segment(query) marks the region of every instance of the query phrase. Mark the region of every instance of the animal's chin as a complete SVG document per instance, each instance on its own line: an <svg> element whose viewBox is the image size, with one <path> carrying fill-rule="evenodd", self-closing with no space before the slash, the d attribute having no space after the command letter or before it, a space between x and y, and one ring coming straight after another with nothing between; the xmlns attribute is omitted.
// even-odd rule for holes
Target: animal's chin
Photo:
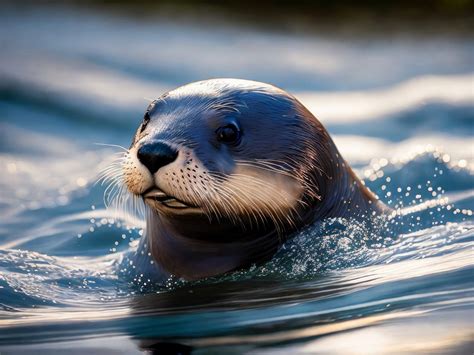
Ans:
<svg viewBox="0 0 474 355"><path fill-rule="evenodd" d="M163 191L155 187L153 187L144 192L142 196L144 200L151 208L155 210L159 213L161 212L167 214L184 215L203 214L203 210L199 207L183 201L173 196L167 194Z"/></svg>

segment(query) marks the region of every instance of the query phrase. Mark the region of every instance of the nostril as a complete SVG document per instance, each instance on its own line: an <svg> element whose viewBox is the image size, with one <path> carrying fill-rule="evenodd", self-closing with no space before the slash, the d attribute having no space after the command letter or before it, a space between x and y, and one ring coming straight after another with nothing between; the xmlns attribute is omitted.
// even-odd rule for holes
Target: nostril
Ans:
<svg viewBox="0 0 474 355"><path fill-rule="evenodd" d="M141 146L137 152L137 156L141 163L147 167L149 171L153 174L162 167L167 165L174 161L177 157L178 153L177 151L167 144L163 142L149 142Z"/></svg>

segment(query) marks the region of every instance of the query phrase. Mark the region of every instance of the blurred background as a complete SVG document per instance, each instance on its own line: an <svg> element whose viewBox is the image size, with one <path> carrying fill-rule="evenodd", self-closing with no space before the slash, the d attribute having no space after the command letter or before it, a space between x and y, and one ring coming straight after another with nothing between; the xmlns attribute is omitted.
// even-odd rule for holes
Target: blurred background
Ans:
<svg viewBox="0 0 474 355"><path fill-rule="evenodd" d="M474 156L474 51L473 30L474 0L355 1L303 0L155 1L16 1L0 1L0 170L0 302L2 315L0 343L14 347L27 340L69 339L71 332L61 334L78 322L79 310L92 322L77 328L100 337L113 329L118 334L137 334L150 328L145 323L130 332L128 308L121 297L129 296L128 283L111 267L130 247L129 241L140 238L142 221L130 221L138 230L113 222L103 203L104 187L96 184L98 175L120 149L101 144L128 146L149 101L174 88L189 82L218 77L231 77L270 82L296 95L328 129L342 154L386 204L399 207L447 196L460 207L427 212L409 233L422 228L420 245L407 240L411 252L392 249L390 263L409 259L403 275L398 275L398 264L386 267L394 283L388 286L384 271L364 271L380 281L356 286L370 290L361 298L339 299L333 307L313 298L308 308L292 310L304 318L313 309L341 309L355 300L354 313L341 315L335 311L325 320L337 326L326 334L337 334L339 323L354 316L377 322L371 311L361 312L357 300L374 298L385 307L381 314L392 316L392 308L411 312L421 303L429 309L436 298L420 299L415 294L440 295L455 303L472 294L472 266L473 222L466 218L472 217ZM364 332L365 348L380 354L403 343L408 354L420 344L439 348L451 343L463 352L473 335L469 328L472 303L459 311L429 322L434 325L416 338L403 320L389 328L394 337L382 338ZM153 319L157 334L188 337L248 331L249 317L257 324L272 328L265 309L260 313L212 321L193 312L191 320ZM319 280L305 265L315 252L308 246L290 271L282 272L284 282L300 277ZM312 270L339 269L358 263L337 263L356 252L345 248L342 259L333 257ZM345 353L355 342L343 334L317 344L324 350L338 344ZM136 345L117 340L115 347L130 354ZM309 314L304 324L314 326L319 320ZM404 301L409 296L420 301L416 307ZM469 272L456 278L450 273L460 269ZM445 231L432 231L433 226L447 224ZM452 253L452 259L436 259L442 253ZM427 283L417 283L422 269ZM425 257L434 256L420 266L416 261ZM233 290L231 300L242 296ZM378 294L370 291L377 282ZM263 327L248 333L266 332ZM43 334L45 322L52 326ZM424 190L414 197L416 187ZM410 288L404 282L422 286ZM275 303L288 301L274 297ZM432 275L442 273L440 281ZM124 320L107 323L111 318ZM292 352L305 350L296 346Z"/></svg>

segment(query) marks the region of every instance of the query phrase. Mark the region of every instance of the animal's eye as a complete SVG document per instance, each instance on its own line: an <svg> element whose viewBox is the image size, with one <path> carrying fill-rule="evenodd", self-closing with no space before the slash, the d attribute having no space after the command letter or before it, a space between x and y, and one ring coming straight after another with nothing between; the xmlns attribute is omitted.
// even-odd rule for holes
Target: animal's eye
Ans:
<svg viewBox="0 0 474 355"><path fill-rule="evenodd" d="M150 116L148 111L146 112L145 112L142 124L141 125L140 132L143 132L150 120Z"/></svg>
<svg viewBox="0 0 474 355"><path fill-rule="evenodd" d="M229 144L236 144L239 142L240 138L240 132L238 128L234 125L233 124L229 124L229 125L224 126L217 129L216 132L217 137L218 141Z"/></svg>

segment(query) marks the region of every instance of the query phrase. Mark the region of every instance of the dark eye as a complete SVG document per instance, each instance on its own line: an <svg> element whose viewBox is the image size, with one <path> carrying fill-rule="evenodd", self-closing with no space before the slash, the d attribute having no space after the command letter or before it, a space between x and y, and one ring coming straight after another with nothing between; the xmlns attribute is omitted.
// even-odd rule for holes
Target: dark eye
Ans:
<svg viewBox="0 0 474 355"><path fill-rule="evenodd" d="M141 125L140 132L143 132L150 120L150 117L148 112L149 111L145 112L142 124Z"/></svg>
<svg viewBox="0 0 474 355"><path fill-rule="evenodd" d="M238 128L234 125L233 124L229 124L229 125L224 126L217 129L216 132L217 137L218 141L229 144L236 144L239 142L240 138L240 132Z"/></svg>

